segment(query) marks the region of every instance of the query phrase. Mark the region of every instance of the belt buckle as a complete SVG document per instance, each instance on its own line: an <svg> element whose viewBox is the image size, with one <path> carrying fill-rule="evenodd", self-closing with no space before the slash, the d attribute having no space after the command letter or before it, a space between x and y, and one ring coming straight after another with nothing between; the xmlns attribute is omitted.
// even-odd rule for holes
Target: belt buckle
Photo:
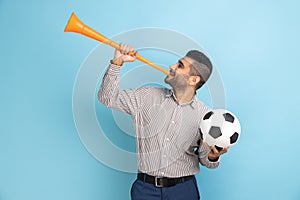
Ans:
<svg viewBox="0 0 300 200"><path fill-rule="evenodd" d="M155 186L158 187L163 187L163 185L162 184L158 184L158 179L162 177L155 177Z"/></svg>

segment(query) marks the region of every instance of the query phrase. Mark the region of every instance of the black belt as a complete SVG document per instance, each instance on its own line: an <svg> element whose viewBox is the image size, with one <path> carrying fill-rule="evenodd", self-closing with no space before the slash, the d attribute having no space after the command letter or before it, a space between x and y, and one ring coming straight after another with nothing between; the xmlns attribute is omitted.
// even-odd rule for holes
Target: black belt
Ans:
<svg viewBox="0 0 300 200"><path fill-rule="evenodd" d="M148 183L155 185L157 187L168 187L173 186L179 183L182 183L186 181L191 180L194 176L195 175L181 177L177 178L158 177L153 176L143 173L138 173L138 174L137 178L142 181Z"/></svg>

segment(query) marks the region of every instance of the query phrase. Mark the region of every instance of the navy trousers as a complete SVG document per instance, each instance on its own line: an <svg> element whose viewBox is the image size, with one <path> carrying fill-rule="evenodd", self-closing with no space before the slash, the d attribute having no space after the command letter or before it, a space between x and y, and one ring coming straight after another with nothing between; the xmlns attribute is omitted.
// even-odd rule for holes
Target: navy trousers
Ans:
<svg viewBox="0 0 300 200"><path fill-rule="evenodd" d="M131 190L131 199L134 200L198 200L201 198L200 197L197 184L195 177L194 178L190 180L183 183L176 184L175 186L167 187L161 187L163 188L156 187L152 184L147 183L137 179L133 184Z"/></svg>

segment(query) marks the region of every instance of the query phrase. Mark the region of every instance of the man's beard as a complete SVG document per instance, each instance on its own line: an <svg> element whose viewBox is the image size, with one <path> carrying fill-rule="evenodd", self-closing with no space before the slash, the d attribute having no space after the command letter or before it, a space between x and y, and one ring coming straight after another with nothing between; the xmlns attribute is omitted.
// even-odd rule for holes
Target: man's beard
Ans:
<svg viewBox="0 0 300 200"><path fill-rule="evenodd" d="M174 90L180 89L181 90L186 88L187 86L187 82L186 78L182 75L179 75L175 73L169 73L171 74L167 75L165 79L164 78L165 83L169 84L173 89Z"/></svg>

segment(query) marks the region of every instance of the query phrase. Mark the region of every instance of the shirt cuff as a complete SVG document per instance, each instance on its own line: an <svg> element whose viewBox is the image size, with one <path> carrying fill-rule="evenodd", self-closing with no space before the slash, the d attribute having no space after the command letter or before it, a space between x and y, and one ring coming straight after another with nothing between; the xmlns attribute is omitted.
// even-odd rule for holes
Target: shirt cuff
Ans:
<svg viewBox="0 0 300 200"><path fill-rule="evenodd" d="M107 70L107 74L114 75L119 75L120 73L121 67L117 65L113 64L109 64L109 66Z"/></svg>

